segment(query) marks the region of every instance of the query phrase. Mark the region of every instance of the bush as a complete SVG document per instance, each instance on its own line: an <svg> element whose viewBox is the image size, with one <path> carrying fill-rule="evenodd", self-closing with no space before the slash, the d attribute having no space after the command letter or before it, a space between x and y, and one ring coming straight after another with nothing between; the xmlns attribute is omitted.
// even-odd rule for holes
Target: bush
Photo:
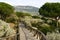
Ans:
<svg viewBox="0 0 60 40"><path fill-rule="evenodd" d="M16 15L19 17L30 16L32 16L28 13L20 12L16 12Z"/></svg>
<svg viewBox="0 0 60 40"><path fill-rule="evenodd" d="M31 18L40 19L40 17L38 16L31 16L33 17Z"/></svg>
<svg viewBox="0 0 60 40"><path fill-rule="evenodd" d="M13 18L9 18L5 20L7 21L5 22L12 23L10 22L15 23L16 19L12 17Z"/></svg>
<svg viewBox="0 0 60 40"><path fill-rule="evenodd" d="M1 20L0 21L0 37L4 37L14 35L15 34L15 30L11 28L9 24Z"/></svg>
<svg viewBox="0 0 60 40"><path fill-rule="evenodd" d="M6 22L11 23L17 23L18 17L14 14L12 15L11 16L6 18Z"/></svg>
<svg viewBox="0 0 60 40"><path fill-rule="evenodd" d="M60 33L57 33L53 32L51 33L47 33L46 38L47 36L47 40L60 40Z"/></svg>

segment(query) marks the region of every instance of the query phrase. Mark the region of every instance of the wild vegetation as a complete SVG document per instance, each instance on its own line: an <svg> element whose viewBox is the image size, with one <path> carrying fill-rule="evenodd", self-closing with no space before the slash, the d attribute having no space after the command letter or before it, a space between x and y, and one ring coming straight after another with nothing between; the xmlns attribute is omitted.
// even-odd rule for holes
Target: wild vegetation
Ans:
<svg viewBox="0 0 60 40"><path fill-rule="evenodd" d="M9 24L7 24L7 23L13 23L13 24L16 24L14 25L14 28L8 30L9 31L9 33L7 31L8 35L11 35L9 34L11 30L13 30L14 28L17 28L15 26L17 26L18 23L22 22L22 21L25 22L28 26L31 26L31 27L36 27L38 30L42 31L47 37L48 40L60 40L60 39L57 39L59 34L60 35L60 20L59 20L59 17L60 17L60 3L46 3L39 9L40 16L35 16L34 14L33 16L31 14L25 13L24 12L15 12L15 10L14 7L6 3L0 2L0 18L1 20L4 20L0 22L1 31L0 31L1 33L0 33L0 36L3 36L3 35L5 31L3 31L3 30L6 30L5 26L4 25L6 24L6 27L9 28L10 27ZM5 24L2 24L2 23L5 23ZM53 36L55 39L53 39ZM42 16L41 18L40 16ZM3 25L1 26L1 24ZM2 22L5 21L5 22ZM57 32L58 29L58 32ZM55 38L54 35L55 35ZM2 30L2 29L4 29ZM14 31L13 32L14 33ZM6 23L5 23L6 22ZM7 35L7 34L6 34ZM55 34L56 34L56 35ZM60 36L59 36L60 37ZM50 37L51 37L51 38ZM49 38L50 38L50 39Z"/></svg>
<svg viewBox="0 0 60 40"><path fill-rule="evenodd" d="M47 39L50 40L60 40L58 37L58 34L60 37L59 33L60 35L60 29L59 22L58 22L60 19L60 10L59 12L60 8L60 3L45 3L39 10L40 15L41 15L45 18L47 19L48 17L48 20L51 19L49 23L46 19L46 22L45 23L49 24L51 28L52 32L55 32L53 33L47 34ZM53 29L53 30L52 31L52 29ZM55 36L54 37L54 35L55 35Z"/></svg>
<svg viewBox="0 0 60 40"><path fill-rule="evenodd" d="M39 13L44 16L46 17L50 17L55 18L59 16L60 16L60 10L59 12L60 8L60 3L46 3L39 9Z"/></svg>
<svg viewBox="0 0 60 40"><path fill-rule="evenodd" d="M0 2L0 15L1 17L0 18L3 20L7 19L5 18L8 17L13 13L14 13L14 9L13 6L10 5L6 3Z"/></svg>

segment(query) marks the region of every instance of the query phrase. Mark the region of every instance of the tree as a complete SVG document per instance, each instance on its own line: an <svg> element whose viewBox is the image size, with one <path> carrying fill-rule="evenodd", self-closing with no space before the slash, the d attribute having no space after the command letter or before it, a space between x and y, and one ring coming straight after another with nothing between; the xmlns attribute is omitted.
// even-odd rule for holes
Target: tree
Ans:
<svg viewBox="0 0 60 40"><path fill-rule="evenodd" d="M46 17L50 17L55 18L59 16L60 18L60 3L45 3L39 10L40 15L42 15Z"/></svg>
<svg viewBox="0 0 60 40"><path fill-rule="evenodd" d="M14 12L14 10L13 6L10 5L6 3L2 2L0 2L0 15L2 20L3 18L3 20L7 17Z"/></svg>
<svg viewBox="0 0 60 40"><path fill-rule="evenodd" d="M60 3L45 3L39 10L40 15L44 16L45 17L49 17L53 19L53 18L56 19L56 20L57 24L56 22L58 28L58 20L60 16Z"/></svg>

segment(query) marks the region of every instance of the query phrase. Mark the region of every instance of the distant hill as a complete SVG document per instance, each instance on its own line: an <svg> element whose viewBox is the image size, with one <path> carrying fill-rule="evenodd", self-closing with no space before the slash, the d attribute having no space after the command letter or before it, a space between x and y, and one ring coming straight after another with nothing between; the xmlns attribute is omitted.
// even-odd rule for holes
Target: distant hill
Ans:
<svg viewBox="0 0 60 40"><path fill-rule="evenodd" d="M35 15L39 15L38 11L39 9L39 8L31 6L15 6L15 11L22 12L31 13L29 14Z"/></svg>

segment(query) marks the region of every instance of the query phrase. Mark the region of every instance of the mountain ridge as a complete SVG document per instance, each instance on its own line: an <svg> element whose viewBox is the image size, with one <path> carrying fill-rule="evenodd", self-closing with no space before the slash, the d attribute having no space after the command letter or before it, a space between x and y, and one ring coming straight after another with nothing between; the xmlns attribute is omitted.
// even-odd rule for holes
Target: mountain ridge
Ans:
<svg viewBox="0 0 60 40"><path fill-rule="evenodd" d="M24 12L29 13L33 15L39 15L38 10L39 12L39 8L31 6L22 6L18 5L20 6L15 6L15 11L20 12Z"/></svg>

